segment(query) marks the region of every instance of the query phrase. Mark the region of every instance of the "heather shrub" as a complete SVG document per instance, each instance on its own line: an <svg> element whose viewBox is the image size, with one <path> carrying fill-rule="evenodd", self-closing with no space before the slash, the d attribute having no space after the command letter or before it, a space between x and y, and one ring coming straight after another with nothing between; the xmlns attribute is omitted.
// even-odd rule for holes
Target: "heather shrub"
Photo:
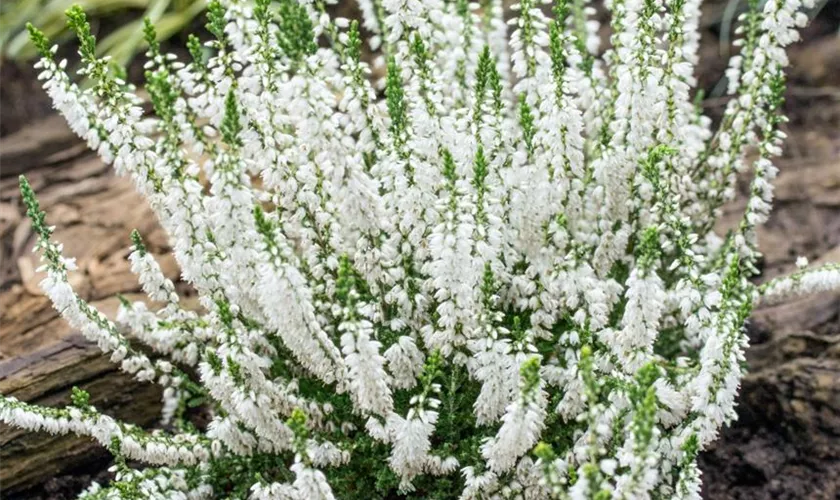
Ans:
<svg viewBox="0 0 840 500"><path fill-rule="evenodd" d="M0 419L24 428L90 436L114 453L117 478L109 487L91 486L84 498L697 498L700 480L695 458L733 417L747 342L743 326L755 304L840 286L839 267L808 268L758 287L756 227L767 220L782 138L785 50L807 19L799 0L754 1L741 20L740 53L732 58L727 73L730 99L721 123L715 127L693 102L699 35L700 0L609 0L611 44L602 52L593 8L582 1L559 0L550 6L522 0L505 22L502 1L362 0L363 24L329 16L324 1L212 1L208 9L209 42L191 38L188 64L161 53L150 22L146 90L156 113L148 119L132 86L115 76L107 59L99 58L82 10L68 11L69 27L79 36L83 75L96 83L83 91L66 74L44 35L30 26L47 90L74 130L144 194L167 233L183 277L199 294L201 309L188 310L135 231L130 263L151 303L124 303L116 319L108 319L76 295L67 281L74 261L64 256L25 178L20 185L47 272L42 286L63 316L131 375L165 388L161 429L144 430L99 413L77 389L68 408L38 408L7 397L0 399ZM723 235L713 231L723 204L733 198L739 174L751 179L749 201L739 225ZM199 428L188 417L192 405L209 413L209 424Z"/></svg>

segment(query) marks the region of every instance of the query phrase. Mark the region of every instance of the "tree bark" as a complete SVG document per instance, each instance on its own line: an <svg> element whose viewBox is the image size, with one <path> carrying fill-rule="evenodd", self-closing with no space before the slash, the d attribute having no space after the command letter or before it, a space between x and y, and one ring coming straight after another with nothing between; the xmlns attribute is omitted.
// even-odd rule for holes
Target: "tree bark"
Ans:
<svg viewBox="0 0 840 500"><path fill-rule="evenodd" d="M78 270L68 277L78 295L109 317L114 318L119 302L114 295L121 294L130 300L140 300L144 297L126 259L129 252L131 230L137 227L169 278L177 280L179 272L169 252L166 238L144 200L137 194L129 180L119 178L74 136L60 116L49 117L0 140L3 170L0 179L0 357L0 393L43 406L60 407L69 403L70 390L74 385L89 392L92 404L105 414L142 426L156 425L161 407L161 391L153 384L137 382L125 374L93 345L68 326L38 287L44 273L37 272L38 256L32 253L35 238L19 200L17 173L25 172L47 216L47 223L55 226L54 239L64 244L65 256L77 258ZM32 433L0 424L0 483L3 497L32 498L25 490L36 489L56 476L100 470L111 455L90 438ZM190 304L189 291L185 290L185 304Z"/></svg>
<svg viewBox="0 0 840 500"><path fill-rule="evenodd" d="M0 363L0 393L28 402L51 407L59 407L69 404L69 391L74 385L87 391L91 397L91 404L102 412L127 422L143 426L154 425L160 416L161 394L159 387L149 383L140 383L124 373L93 345L79 335L73 334L37 352ZM91 438L34 433L0 424L0 481L7 496L37 485L45 480L74 468L84 467L108 456L107 451Z"/></svg>

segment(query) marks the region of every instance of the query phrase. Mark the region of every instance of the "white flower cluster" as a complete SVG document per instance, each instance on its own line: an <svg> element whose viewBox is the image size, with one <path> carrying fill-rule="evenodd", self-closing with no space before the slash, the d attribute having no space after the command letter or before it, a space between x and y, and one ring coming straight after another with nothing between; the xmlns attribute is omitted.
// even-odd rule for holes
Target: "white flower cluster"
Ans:
<svg viewBox="0 0 840 500"><path fill-rule="evenodd" d="M829 264L813 269L806 269L807 261L805 259L799 271L790 275L772 280L761 286L761 292L760 303L764 305L776 304L795 297L815 293L840 290L840 264Z"/></svg>
<svg viewBox="0 0 840 500"><path fill-rule="evenodd" d="M701 0L610 0L610 46L601 54L594 8L585 2L521 0L507 22L502 0L362 0L362 24L370 36L365 49L358 23L330 16L324 0L211 0L208 11L210 42L189 41L190 63L162 54L148 23L147 87L157 117L144 118L140 100L97 51L82 10L70 9L68 22L79 38L83 72L96 84L86 91L74 85L42 34L30 26L46 88L74 130L143 192L168 234L183 277L198 293L202 311L188 311L135 232L130 260L144 290L161 308L124 303L115 324L74 294L66 277L71 268L24 178L21 186L48 274L42 285L66 319L138 378L165 386L164 430L149 433L100 416L79 390L68 409L43 409L2 397L0 420L27 428L94 436L117 456L115 486L86 491L88 498L393 498L396 493L419 498L698 498L700 475L694 459L733 417L746 340L743 324L756 302L840 286L837 267L799 273L759 288L751 282L758 254L755 228L767 218L772 197L773 157L781 153L785 47L796 40L809 0L756 1L741 19L741 49L728 68L730 103L718 129L692 103ZM733 196L737 173L753 172L750 202L738 229L721 238L711 230L722 205ZM363 53L371 53L385 76L378 82ZM189 420L196 405L210 417L206 426ZM132 470L125 459L144 461L149 468ZM132 346L136 340L148 344L155 356Z"/></svg>

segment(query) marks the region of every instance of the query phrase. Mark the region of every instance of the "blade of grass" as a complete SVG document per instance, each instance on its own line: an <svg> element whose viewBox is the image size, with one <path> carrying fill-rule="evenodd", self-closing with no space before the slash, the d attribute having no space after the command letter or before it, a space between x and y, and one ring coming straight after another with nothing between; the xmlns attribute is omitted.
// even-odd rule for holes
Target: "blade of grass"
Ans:
<svg viewBox="0 0 840 500"><path fill-rule="evenodd" d="M143 23L142 18L124 25L112 33L97 44L97 53L110 55L115 63L124 66L140 48L143 36L142 27ZM172 0L152 0L149 4L143 16L149 18L154 25L157 22L169 6Z"/></svg>

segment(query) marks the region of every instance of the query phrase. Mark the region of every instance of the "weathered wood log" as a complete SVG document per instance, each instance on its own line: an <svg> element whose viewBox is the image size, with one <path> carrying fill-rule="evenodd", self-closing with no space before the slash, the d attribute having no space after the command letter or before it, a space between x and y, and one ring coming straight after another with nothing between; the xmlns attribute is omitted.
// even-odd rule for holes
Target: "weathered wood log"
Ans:
<svg viewBox="0 0 840 500"><path fill-rule="evenodd" d="M79 270L69 275L76 293L113 319L119 303L114 294L122 294L130 300L142 299L136 278L128 270L129 233L133 228L139 229L151 251L157 254L165 274L175 280L178 276L177 266L167 251L166 238L148 207L127 179L119 179L71 133L60 117L54 116L0 140L3 170L0 182L0 393L33 403L56 407L67 405L73 385L90 392L91 403L104 413L145 427L157 423L160 409L160 389L152 384L141 384L125 374L96 348L68 326L39 288L38 257L31 252L35 237L19 203L17 180L13 174L25 171L47 215L47 222L55 226L54 239L63 243L66 256L76 258ZM100 468L110 454L90 438L31 433L0 424L0 481L3 499L40 485L58 475Z"/></svg>
<svg viewBox="0 0 840 500"><path fill-rule="evenodd" d="M0 363L0 393L20 400L47 406L58 407L68 404L70 390L74 385L89 392L92 405L104 413L128 422L144 426L154 425L160 416L161 394L159 387L152 384L138 382L124 373L94 346L80 336L74 334L36 352ZM34 486L48 478L102 459L108 452L91 438L33 433L0 424L0 481L5 495L10 495Z"/></svg>
<svg viewBox="0 0 840 500"><path fill-rule="evenodd" d="M748 371L742 382L738 402L738 421L723 430L720 439L701 455L699 463L704 479L704 497L711 499L835 499L840 495L840 322L840 293L823 293L756 309L748 325L752 344L746 353ZM773 211L767 224L759 229L759 242L763 255L763 280L793 271L797 255L808 256L814 266L829 262L840 262L840 137L829 128L791 129L788 146L794 157L781 162ZM743 214L748 183L746 178L739 199L728 207L722 226L731 228ZM840 118L840 106L835 104L814 105L816 116L802 118L821 121L827 113Z"/></svg>
<svg viewBox="0 0 840 500"><path fill-rule="evenodd" d="M704 475L704 497L711 499L801 499L828 500L840 498L840 335L825 336L805 331L784 334L754 348L748 357L755 361L742 382L738 407L739 421L723 430L721 438L699 458Z"/></svg>
<svg viewBox="0 0 840 500"><path fill-rule="evenodd" d="M26 172L34 168L59 163L86 150L86 145L80 141L67 126L63 118L57 115L53 115L40 121L33 126L28 126L4 138L2 151L3 163L2 177L12 177Z"/></svg>

